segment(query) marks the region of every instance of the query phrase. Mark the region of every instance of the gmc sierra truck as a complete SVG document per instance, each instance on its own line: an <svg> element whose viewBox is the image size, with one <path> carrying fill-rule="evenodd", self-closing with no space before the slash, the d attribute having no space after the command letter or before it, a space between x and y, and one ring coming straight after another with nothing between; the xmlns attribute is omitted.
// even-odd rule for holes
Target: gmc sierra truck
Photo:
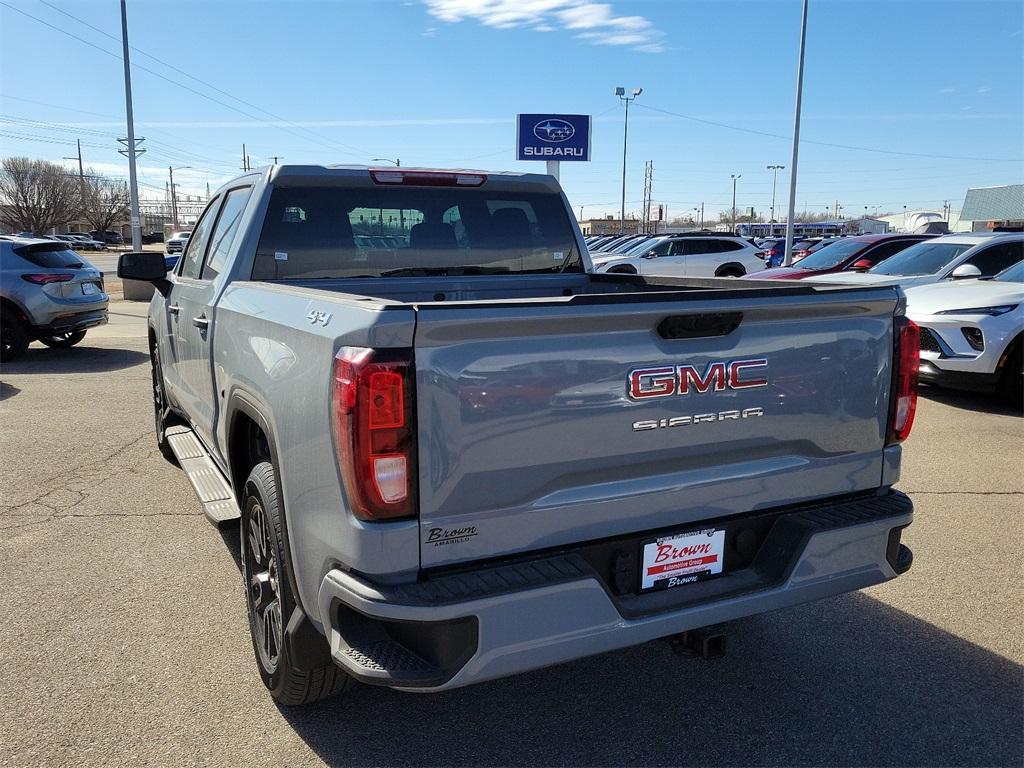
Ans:
<svg viewBox="0 0 1024 768"><path fill-rule="evenodd" d="M122 255L117 274L156 285L148 317L157 444L187 474L209 519L219 527L240 521L241 561L255 656L262 679L278 703L301 704L339 692L356 680L416 692L448 689L682 633L884 582L908 570L912 557L900 534L912 522L912 502L893 488L916 406L918 336L898 287L595 274L567 201L552 176L358 167L277 166L233 179L212 197L171 274L159 252Z"/></svg>

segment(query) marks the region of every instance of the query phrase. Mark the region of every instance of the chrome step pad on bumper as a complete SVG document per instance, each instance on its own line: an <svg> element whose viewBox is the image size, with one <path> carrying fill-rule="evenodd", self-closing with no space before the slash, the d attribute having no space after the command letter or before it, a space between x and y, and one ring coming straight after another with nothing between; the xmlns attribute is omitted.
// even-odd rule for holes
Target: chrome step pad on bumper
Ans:
<svg viewBox="0 0 1024 768"><path fill-rule="evenodd" d="M180 465L186 475L202 505L206 517L216 528L224 528L237 522L240 517L239 510L228 482L210 457L201 442L189 428L182 426L174 426L167 429L166 438Z"/></svg>

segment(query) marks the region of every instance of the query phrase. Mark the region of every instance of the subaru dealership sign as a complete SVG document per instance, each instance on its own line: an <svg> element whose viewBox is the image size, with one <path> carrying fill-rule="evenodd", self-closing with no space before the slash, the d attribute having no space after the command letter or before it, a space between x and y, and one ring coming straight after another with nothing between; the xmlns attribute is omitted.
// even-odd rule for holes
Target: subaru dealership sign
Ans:
<svg viewBox="0 0 1024 768"><path fill-rule="evenodd" d="M589 115L543 114L519 114L517 120L517 160L573 161L590 161L591 119Z"/></svg>

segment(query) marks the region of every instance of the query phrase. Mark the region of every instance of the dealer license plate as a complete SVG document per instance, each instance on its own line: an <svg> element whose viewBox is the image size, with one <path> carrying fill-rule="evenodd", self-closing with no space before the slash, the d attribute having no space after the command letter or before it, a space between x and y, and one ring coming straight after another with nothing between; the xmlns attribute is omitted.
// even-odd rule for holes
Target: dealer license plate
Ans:
<svg viewBox="0 0 1024 768"><path fill-rule="evenodd" d="M706 529L661 537L644 545L642 558L641 591L670 588L696 582L723 573L725 529Z"/></svg>

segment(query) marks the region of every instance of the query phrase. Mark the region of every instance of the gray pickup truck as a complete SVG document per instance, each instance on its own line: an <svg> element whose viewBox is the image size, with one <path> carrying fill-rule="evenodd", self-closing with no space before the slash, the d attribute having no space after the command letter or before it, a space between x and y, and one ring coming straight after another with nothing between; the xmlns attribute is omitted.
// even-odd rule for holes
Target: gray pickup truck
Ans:
<svg viewBox="0 0 1024 768"><path fill-rule="evenodd" d="M726 621L874 585L906 572L913 559L900 534L912 522L912 502L893 488L916 405L918 338L898 288L596 274L564 196L552 176L356 167L280 166L238 177L217 192L199 219L176 269L166 275L162 253L122 255L118 275L156 284L148 322L157 438L160 450L186 472L210 520L219 526L241 520L241 560L255 655L262 678L277 702L296 705L339 692L355 680L407 690L436 692L664 637L695 638Z"/></svg>

